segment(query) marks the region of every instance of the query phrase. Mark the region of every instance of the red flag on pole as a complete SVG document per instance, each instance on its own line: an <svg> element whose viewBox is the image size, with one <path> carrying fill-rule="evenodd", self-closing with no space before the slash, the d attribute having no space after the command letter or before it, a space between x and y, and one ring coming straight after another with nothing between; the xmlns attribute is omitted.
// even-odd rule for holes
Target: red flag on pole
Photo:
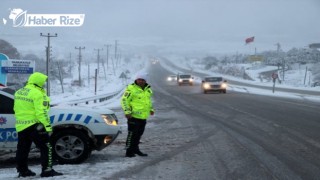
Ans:
<svg viewBox="0 0 320 180"><path fill-rule="evenodd" d="M252 37L250 37L245 40L246 44L250 43L254 41L254 36Z"/></svg>

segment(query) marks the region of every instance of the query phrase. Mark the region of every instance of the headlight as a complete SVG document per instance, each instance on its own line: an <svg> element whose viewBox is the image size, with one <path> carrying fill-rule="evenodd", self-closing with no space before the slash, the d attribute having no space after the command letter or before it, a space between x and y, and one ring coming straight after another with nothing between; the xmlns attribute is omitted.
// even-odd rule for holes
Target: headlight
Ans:
<svg viewBox="0 0 320 180"><path fill-rule="evenodd" d="M206 83L202 85L204 86L203 87L206 89L210 88L210 84Z"/></svg>
<svg viewBox="0 0 320 180"><path fill-rule="evenodd" d="M189 81L192 82L193 80L194 79L190 78Z"/></svg>
<svg viewBox="0 0 320 180"><path fill-rule="evenodd" d="M221 88L227 88L227 84L226 83L222 83L221 86Z"/></svg>
<svg viewBox="0 0 320 180"><path fill-rule="evenodd" d="M118 121L116 116L113 114L105 114L101 115L101 116L105 122L106 124L111 125L117 126L118 125Z"/></svg>
<svg viewBox="0 0 320 180"><path fill-rule="evenodd" d="M179 78L179 82L182 82L184 80L180 79Z"/></svg>
<svg viewBox="0 0 320 180"><path fill-rule="evenodd" d="M168 77L167 80L170 81L173 79L170 77Z"/></svg>

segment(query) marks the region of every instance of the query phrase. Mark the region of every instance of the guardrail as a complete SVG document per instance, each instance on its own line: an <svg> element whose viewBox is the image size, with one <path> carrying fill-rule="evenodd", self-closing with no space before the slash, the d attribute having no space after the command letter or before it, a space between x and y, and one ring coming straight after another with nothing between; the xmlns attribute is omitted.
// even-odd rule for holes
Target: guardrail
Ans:
<svg viewBox="0 0 320 180"><path fill-rule="evenodd" d="M124 90L122 89L115 92L110 93L101 95L96 95L91 97L81 98L83 99L72 100L65 102L58 103L54 104L51 104L51 106L56 106L60 104L65 104L73 106L77 106L78 104L82 104L82 103L86 104L93 103L98 103L109 100L116 96Z"/></svg>

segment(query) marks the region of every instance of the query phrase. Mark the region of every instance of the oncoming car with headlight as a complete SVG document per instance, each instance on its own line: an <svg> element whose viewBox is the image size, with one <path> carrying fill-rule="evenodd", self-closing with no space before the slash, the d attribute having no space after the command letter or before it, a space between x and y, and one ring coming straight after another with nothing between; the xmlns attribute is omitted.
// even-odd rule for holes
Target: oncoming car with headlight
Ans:
<svg viewBox="0 0 320 180"><path fill-rule="evenodd" d="M177 76L175 75L171 75L167 77L167 81L174 82L172 81L177 81Z"/></svg>
<svg viewBox="0 0 320 180"><path fill-rule="evenodd" d="M202 80L202 84L201 87L204 93L207 93L209 91L217 91L221 93L221 92L226 93L227 83L228 82L221 77L217 77L207 76Z"/></svg>
<svg viewBox="0 0 320 180"><path fill-rule="evenodd" d="M193 79L192 75L188 74L179 74L177 78L177 81L179 85L180 86L184 84L188 84L192 86L194 82L194 77Z"/></svg>
<svg viewBox="0 0 320 180"><path fill-rule="evenodd" d="M121 129L118 125L118 120L113 111L106 109L87 109L71 107L51 107L49 113L50 119L53 129L53 133L51 137L53 154L55 160L62 164L75 164L83 162L90 157L92 151L95 150L100 151L112 143L117 137L121 133ZM14 90L7 88L0 88L0 155L3 154L16 151L18 137L15 128L15 121L13 108L14 100Z"/></svg>

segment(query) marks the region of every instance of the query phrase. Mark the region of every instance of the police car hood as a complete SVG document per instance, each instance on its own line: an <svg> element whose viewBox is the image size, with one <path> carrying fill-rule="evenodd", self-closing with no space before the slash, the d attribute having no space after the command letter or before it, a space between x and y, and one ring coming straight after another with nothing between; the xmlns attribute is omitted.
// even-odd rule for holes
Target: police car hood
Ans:
<svg viewBox="0 0 320 180"><path fill-rule="evenodd" d="M91 113L94 112L100 114L114 114L114 111L111 110L106 108L94 107L79 107L63 105L61 105L57 106L51 107L51 110L54 111L65 111L76 112L80 113L91 112Z"/></svg>

